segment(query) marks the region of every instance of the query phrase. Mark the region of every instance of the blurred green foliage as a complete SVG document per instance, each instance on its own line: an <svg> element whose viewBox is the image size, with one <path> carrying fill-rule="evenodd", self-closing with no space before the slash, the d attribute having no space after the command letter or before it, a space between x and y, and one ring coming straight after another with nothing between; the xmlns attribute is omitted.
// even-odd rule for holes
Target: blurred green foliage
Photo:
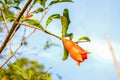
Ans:
<svg viewBox="0 0 120 80"><path fill-rule="evenodd" d="M22 58L20 59L19 59L15 62L12 64L13 63L8 64L8 67L6 68L0 69L0 80L52 80L50 73L47 72L49 71L44 71L44 65L40 64L39 65L37 61L31 61L26 58Z"/></svg>

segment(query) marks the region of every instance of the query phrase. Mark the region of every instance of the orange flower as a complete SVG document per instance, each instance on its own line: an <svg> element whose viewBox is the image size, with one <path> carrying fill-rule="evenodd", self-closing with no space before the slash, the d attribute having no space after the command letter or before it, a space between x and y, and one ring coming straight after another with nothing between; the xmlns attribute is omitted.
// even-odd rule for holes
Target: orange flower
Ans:
<svg viewBox="0 0 120 80"><path fill-rule="evenodd" d="M33 16L33 14L31 13L29 13L25 15L25 19L26 17L27 19Z"/></svg>
<svg viewBox="0 0 120 80"><path fill-rule="evenodd" d="M78 65L80 65L80 63L84 61L86 58L87 60L87 54L88 54L90 53L79 46L74 42L70 40L64 39L62 39L63 42L66 49L69 53L72 58L78 62Z"/></svg>

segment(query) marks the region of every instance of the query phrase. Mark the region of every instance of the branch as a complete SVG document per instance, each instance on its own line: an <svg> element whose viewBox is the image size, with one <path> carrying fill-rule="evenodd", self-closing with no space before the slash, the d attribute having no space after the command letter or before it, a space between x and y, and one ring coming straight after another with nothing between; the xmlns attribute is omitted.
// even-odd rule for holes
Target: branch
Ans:
<svg viewBox="0 0 120 80"><path fill-rule="evenodd" d="M110 41L110 39L108 35L106 35L106 39L108 43L110 51L111 51L112 56L114 63L118 76L119 80L120 80L120 72L117 60L116 59L114 51L112 45Z"/></svg>
<svg viewBox="0 0 120 80"><path fill-rule="evenodd" d="M0 66L1 69L16 53L22 46L27 40L36 31L37 28L39 30L42 31L50 35L54 36L55 37L59 39L62 40L62 38L54 34L53 34L50 32L46 30L44 30L38 27L33 25L25 24L19 22L19 21L14 21L14 24L16 24L16 26L18 25L19 27L21 25L27 26L35 29L26 38L24 38L18 47L11 55L10 54L8 58L5 60L2 65ZM40 22L42 21L46 14L47 14L48 10L46 11L46 9L44 9L44 13L42 14L42 17L41 17ZM10 35L10 37L9 37L9 41L15 33L18 27L15 27L15 29L13 30L13 33ZM31 6L28 12L29 12L32 7ZM19 24L19 25L18 24Z"/></svg>
<svg viewBox="0 0 120 80"><path fill-rule="evenodd" d="M32 32L30 32L30 34L21 42L21 45L18 47L18 51L22 45L27 41L28 38L36 31L36 28L42 30L42 29L36 27L36 26L33 26L31 25L32 28L34 28L34 30ZM44 8L44 13L42 14L42 17L41 17L40 22L42 22L43 18L45 17L46 14L46 15L49 9L46 11L46 8ZM16 32L18 28L20 27L20 25L24 25L24 26L31 26L26 24L23 24L19 22L16 22L17 24L19 24L19 27L17 27ZM31 4L29 10L28 10L27 15L30 11L33 6L33 4ZM15 31L14 31L15 34ZM14 34L12 35L13 36ZM46 32L47 33L47 31ZM36 27L36 28L35 28ZM11 38L10 38L11 39ZM17 52L17 51L16 52Z"/></svg>
<svg viewBox="0 0 120 80"><path fill-rule="evenodd" d="M5 15L1 7L0 6L2 16L4 21L5 27L6 28L8 35L9 33L8 24L7 23ZM9 52L11 55L12 50L11 46L11 42L10 41L8 42L9 48Z"/></svg>
<svg viewBox="0 0 120 80"><path fill-rule="evenodd" d="M28 0L22 10L18 16L15 20L13 24L11 29L10 29L9 33L2 44L0 48L0 55L7 44L10 38L10 37L14 31L16 27L18 24L16 24L17 21L18 23L20 19L23 14L31 2L33 0Z"/></svg>
<svg viewBox="0 0 120 80"><path fill-rule="evenodd" d="M17 22L18 24L32 28L37 29L44 32L57 38L61 40L62 40L62 38L46 30L45 30L33 25L25 24Z"/></svg>

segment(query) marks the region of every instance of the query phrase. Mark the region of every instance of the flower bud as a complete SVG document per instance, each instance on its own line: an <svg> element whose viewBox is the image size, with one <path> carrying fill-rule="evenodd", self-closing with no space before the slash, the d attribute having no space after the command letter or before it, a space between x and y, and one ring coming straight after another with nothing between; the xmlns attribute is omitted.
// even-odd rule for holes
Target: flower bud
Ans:
<svg viewBox="0 0 120 80"><path fill-rule="evenodd" d="M87 54L90 53L79 46L74 42L70 40L64 39L62 39L63 42L66 49L69 53L72 58L78 62L78 65L80 65L80 63L84 61L86 58L87 60Z"/></svg>

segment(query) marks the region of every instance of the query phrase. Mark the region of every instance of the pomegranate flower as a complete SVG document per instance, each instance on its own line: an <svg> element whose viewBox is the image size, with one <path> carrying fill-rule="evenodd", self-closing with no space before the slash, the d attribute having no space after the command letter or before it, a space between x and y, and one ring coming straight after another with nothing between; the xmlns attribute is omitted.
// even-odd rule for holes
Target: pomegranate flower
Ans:
<svg viewBox="0 0 120 80"><path fill-rule="evenodd" d="M86 50L85 50L79 46L74 42L70 40L66 39L62 39L63 42L66 49L69 53L72 58L76 61L77 61L78 65L80 65L80 63L84 61L86 58L87 60L87 54L88 54L90 53Z"/></svg>
<svg viewBox="0 0 120 80"><path fill-rule="evenodd" d="M27 19L33 16L33 14L31 13L29 13L25 15L25 19L26 17Z"/></svg>

